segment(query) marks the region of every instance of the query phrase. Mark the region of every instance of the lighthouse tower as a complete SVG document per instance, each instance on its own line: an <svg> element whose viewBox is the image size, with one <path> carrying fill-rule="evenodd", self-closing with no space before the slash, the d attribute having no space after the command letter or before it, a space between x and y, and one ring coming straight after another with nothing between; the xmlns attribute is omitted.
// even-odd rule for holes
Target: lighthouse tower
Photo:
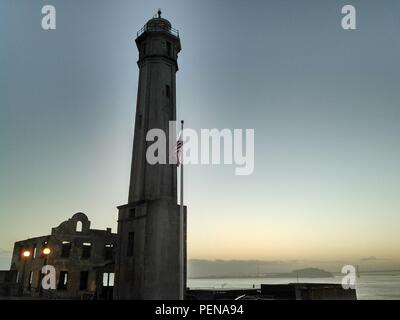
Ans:
<svg viewBox="0 0 400 320"><path fill-rule="evenodd" d="M146 142L146 133L153 128L165 131L168 147L170 139L176 139L176 132L169 132L169 121L176 121L176 73L178 69L177 58L181 48L178 30L173 29L169 21L161 17L159 10L158 15L147 22L137 34L136 43L139 53L138 65L139 73L131 171L128 203L119 207L118 226L118 237L119 241L116 256L114 299L180 299L181 275L182 269L186 277L186 265L181 269L180 248L180 211L177 202L177 164L149 164L146 160L146 148L154 142ZM186 218L184 221L184 240L186 237ZM185 239L183 252L186 257L186 240Z"/></svg>

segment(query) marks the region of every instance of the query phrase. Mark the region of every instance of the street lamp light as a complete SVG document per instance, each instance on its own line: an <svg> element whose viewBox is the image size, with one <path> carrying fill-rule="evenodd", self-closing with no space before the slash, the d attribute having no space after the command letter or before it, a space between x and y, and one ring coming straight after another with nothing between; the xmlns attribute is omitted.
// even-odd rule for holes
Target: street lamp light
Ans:
<svg viewBox="0 0 400 320"><path fill-rule="evenodd" d="M45 257L43 266L46 266L48 263L48 258L51 252L51 249L47 247L45 247L42 252L44 256ZM41 297L43 294L43 288L42 283L43 275L41 270L40 275L40 293Z"/></svg>
<svg viewBox="0 0 400 320"><path fill-rule="evenodd" d="M47 265L48 263L48 258L51 252L51 249L49 247L45 247L47 248L44 248L42 252L45 257L44 265Z"/></svg>
<svg viewBox="0 0 400 320"><path fill-rule="evenodd" d="M26 266L26 262L29 257L30 257L31 253L29 250L24 250L22 254L23 262L23 270L22 274L21 289L20 288L22 296L24 293L25 278Z"/></svg>

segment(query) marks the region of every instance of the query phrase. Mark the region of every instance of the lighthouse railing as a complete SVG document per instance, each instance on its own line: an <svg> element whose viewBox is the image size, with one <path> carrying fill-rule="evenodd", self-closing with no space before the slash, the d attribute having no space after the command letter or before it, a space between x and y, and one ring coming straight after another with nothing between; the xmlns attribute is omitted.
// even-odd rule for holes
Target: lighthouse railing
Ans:
<svg viewBox="0 0 400 320"><path fill-rule="evenodd" d="M165 26L160 24L156 25L151 25L145 24L137 33L137 37L138 37L147 31L164 31L179 38L179 32L178 30L171 27L165 25Z"/></svg>

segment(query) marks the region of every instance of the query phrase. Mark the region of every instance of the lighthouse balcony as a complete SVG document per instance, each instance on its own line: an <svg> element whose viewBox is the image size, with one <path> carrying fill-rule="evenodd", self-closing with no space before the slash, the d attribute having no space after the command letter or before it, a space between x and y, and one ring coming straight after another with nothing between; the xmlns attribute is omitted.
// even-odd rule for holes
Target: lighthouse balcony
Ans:
<svg viewBox="0 0 400 320"><path fill-rule="evenodd" d="M166 22L161 21L153 22L151 20L141 28L137 33L137 37L138 37L146 32L165 32L179 38L179 31L176 29L172 28L168 22L164 23ZM165 20L163 19L153 19L156 20Z"/></svg>

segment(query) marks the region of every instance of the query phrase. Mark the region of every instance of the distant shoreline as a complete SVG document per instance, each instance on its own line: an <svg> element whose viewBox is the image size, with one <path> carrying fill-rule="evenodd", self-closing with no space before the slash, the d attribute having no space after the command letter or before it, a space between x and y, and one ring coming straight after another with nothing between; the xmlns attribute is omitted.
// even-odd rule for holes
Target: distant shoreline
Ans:
<svg viewBox="0 0 400 320"><path fill-rule="evenodd" d="M262 275L256 276L258 275L238 275L214 276L210 276L192 277L188 277L188 279L238 279L242 278L249 279L253 279L274 278L297 278L297 276L294 276L289 273L287 274L279 274L273 275L275 274ZM307 277L299 275L299 278L334 278L334 276L331 277L327 276L323 277L317 276L312 277L308 276Z"/></svg>
<svg viewBox="0 0 400 320"><path fill-rule="evenodd" d="M194 277L189 277L189 279L222 279L253 278L295 278L293 279L300 278L334 278L334 274L324 270L316 268L303 268L305 269L300 269L285 273L274 273L254 274L250 274L246 275L242 274L220 275L222 276L213 275Z"/></svg>
<svg viewBox="0 0 400 320"><path fill-rule="evenodd" d="M344 275L340 272L329 272L330 275L326 274L326 275L317 274L313 275L305 275L301 273L297 275L294 270L293 272L283 273L272 273L256 275L255 274L229 275L218 275L196 276L189 276L188 279L237 279L244 278L249 279L272 278L270 279L277 278L295 278L299 277L300 278L333 278L339 275ZM380 273L400 273L400 269L393 270L382 270L364 271L360 271L359 274Z"/></svg>

